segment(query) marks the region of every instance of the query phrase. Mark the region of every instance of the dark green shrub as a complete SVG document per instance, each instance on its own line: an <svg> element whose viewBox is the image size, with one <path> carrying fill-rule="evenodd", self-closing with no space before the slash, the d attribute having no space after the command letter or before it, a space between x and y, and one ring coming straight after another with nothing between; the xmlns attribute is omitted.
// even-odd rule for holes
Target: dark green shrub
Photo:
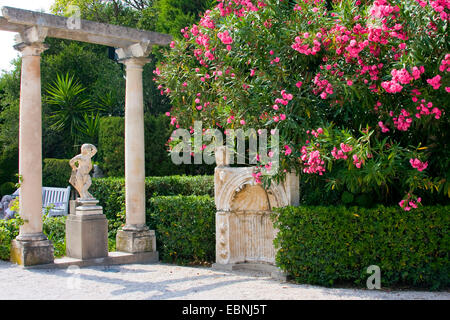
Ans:
<svg viewBox="0 0 450 320"><path fill-rule="evenodd" d="M43 186L50 187L56 187L65 188L69 185L69 181L72 170L69 164L69 159L61 159L45 158L44 161L43 170L42 172Z"/></svg>
<svg viewBox="0 0 450 320"><path fill-rule="evenodd" d="M289 273L297 282L330 286L339 283L352 283L364 287L368 278L367 269L371 264L381 267L381 287L400 286L414 286L435 289L448 287L450 270L449 257L450 248L449 225L450 206L438 206L420 207L412 212L406 212L398 207L387 207L379 206L372 209L359 208L302 206L277 209L275 226L280 230L274 244L279 247L276 260L278 266Z"/></svg>
<svg viewBox="0 0 450 320"><path fill-rule="evenodd" d="M172 162L166 146L167 141L171 134L173 129L169 124L169 118L164 115L155 116L151 115L146 115L144 119L145 145L145 166L146 176L160 176L180 174L189 174L193 175L212 174L214 169L214 165L176 165ZM99 161L106 176L113 177L117 177L124 176L125 149L124 144L124 118L120 117L106 117L100 119L99 140Z"/></svg>
<svg viewBox="0 0 450 320"><path fill-rule="evenodd" d="M147 205L148 206L152 196L191 195L206 195L213 196L214 192L214 183L213 176L167 176L165 177L147 177L145 181ZM110 237L115 237L117 229L125 223L125 182L124 178L108 177L110 178L94 178L91 186L90 191L99 201L99 205L103 206L103 211L107 218L109 223L109 229Z"/></svg>
<svg viewBox="0 0 450 320"><path fill-rule="evenodd" d="M99 132L98 158L101 163L101 167L105 175L110 176L124 176L124 119L121 117L106 117L100 119Z"/></svg>
<svg viewBox="0 0 450 320"><path fill-rule="evenodd" d="M11 182L4 182L0 187L0 196L7 195L11 195L16 189L15 183Z"/></svg>
<svg viewBox="0 0 450 320"><path fill-rule="evenodd" d="M215 208L214 199L208 196L166 196L151 198L147 210L147 223L151 229L156 231L157 247L161 261L182 264L198 264L211 263L215 258Z"/></svg>

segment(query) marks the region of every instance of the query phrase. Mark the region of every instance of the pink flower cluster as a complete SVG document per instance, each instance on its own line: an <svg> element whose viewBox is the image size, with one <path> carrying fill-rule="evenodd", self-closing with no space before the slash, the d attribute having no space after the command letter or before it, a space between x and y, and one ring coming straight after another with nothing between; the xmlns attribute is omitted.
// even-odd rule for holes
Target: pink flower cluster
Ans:
<svg viewBox="0 0 450 320"><path fill-rule="evenodd" d="M412 159L412 157L409 162L410 162L411 166L421 172L422 171L426 169L428 165L428 162L422 162L418 159L416 158Z"/></svg>
<svg viewBox="0 0 450 320"><path fill-rule="evenodd" d="M412 68L412 75L404 68L399 70L395 69L391 70L392 80L390 81L381 82L381 86L389 93L395 93L400 92L403 88L402 84L409 84L411 81L419 79L421 75L425 71L423 66L417 67L416 66Z"/></svg>
<svg viewBox="0 0 450 320"><path fill-rule="evenodd" d="M295 41L291 46L291 48L303 54L308 55L314 55L318 52L320 51L322 44L316 39L320 39L322 36L322 34L317 32L315 40L314 38L312 42L313 43L313 47L311 49L308 43L305 43L303 39L299 36L295 37ZM305 33L302 35L305 40L309 37L309 33Z"/></svg>
<svg viewBox="0 0 450 320"><path fill-rule="evenodd" d="M259 184L261 183L261 179L262 173L260 172L256 172L258 173L252 173L252 175L254 179L255 183Z"/></svg>
<svg viewBox="0 0 450 320"><path fill-rule="evenodd" d="M313 83L317 86L313 91L314 94L319 94L320 92L320 96L322 99L326 99L328 95L330 95L334 93L333 88L327 79L320 79L321 75L319 72L313 79Z"/></svg>
<svg viewBox="0 0 450 320"><path fill-rule="evenodd" d="M421 203L421 197L418 197L417 200L412 199L410 194L408 193L406 201L405 199L404 199L399 202L399 206L406 211L410 211L413 208L417 208L419 203Z"/></svg>
<svg viewBox="0 0 450 320"><path fill-rule="evenodd" d="M203 16L200 20L199 24L204 27L206 28L213 29L215 28L215 26L214 22L209 15L211 12L211 10L207 10Z"/></svg>
<svg viewBox="0 0 450 320"><path fill-rule="evenodd" d="M398 6L392 6L385 0L376 0L378 1L374 1L374 3L372 7L370 12L371 16L375 17L376 18L382 18L389 17L392 13L392 15L401 10Z"/></svg>
<svg viewBox="0 0 450 320"><path fill-rule="evenodd" d="M441 81L441 77L440 75L436 75L436 76L430 79L427 79L427 83L431 85L432 86L434 90L438 90L440 88L441 84L440 79Z"/></svg>
<svg viewBox="0 0 450 320"><path fill-rule="evenodd" d="M410 116L409 112L408 112L404 109L402 109L401 112L398 117L394 117L393 119L395 127L399 130L402 131L407 131L410 126L412 122L412 118L408 116Z"/></svg>
<svg viewBox="0 0 450 320"><path fill-rule="evenodd" d="M357 155L355 153L353 156L353 163L357 168L361 168L361 165L364 164L364 160L363 159L359 159Z"/></svg>
<svg viewBox="0 0 450 320"><path fill-rule="evenodd" d="M331 152L332 156L336 159L343 159L345 160L349 157L343 153L351 152L353 149L354 148L350 145L347 145L343 143L340 144L340 148L338 151L336 147L335 146Z"/></svg>
<svg viewBox="0 0 450 320"><path fill-rule="evenodd" d="M450 54L446 54L444 58L441 62L441 64L439 68L439 71L442 72L447 71L445 72L450 72Z"/></svg>
<svg viewBox="0 0 450 320"><path fill-rule="evenodd" d="M422 99L416 108L419 112L415 114L416 118L420 119L422 115L430 115L434 114L435 115L435 119L440 119L442 112L441 110L436 107L433 107L433 103L429 102L427 103L425 99Z"/></svg>
<svg viewBox="0 0 450 320"><path fill-rule="evenodd" d="M317 173L322 176L324 171L325 173L324 162L321 158L320 151L318 150L314 150L310 152L307 150L306 146L303 146L301 150L302 155L301 159L306 167L303 170L304 173L313 174L313 173Z"/></svg>
<svg viewBox="0 0 450 320"><path fill-rule="evenodd" d="M385 124L381 121L379 121L378 124L380 127L382 131L382 133L385 133L390 131L388 127L384 125Z"/></svg>

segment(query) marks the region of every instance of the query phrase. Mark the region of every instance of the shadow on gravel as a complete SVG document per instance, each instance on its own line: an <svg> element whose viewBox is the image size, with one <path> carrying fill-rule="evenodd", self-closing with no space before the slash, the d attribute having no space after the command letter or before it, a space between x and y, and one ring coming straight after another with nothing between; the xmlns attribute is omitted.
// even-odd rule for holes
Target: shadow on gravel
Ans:
<svg viewBox="0 0 450 320"><path fill-rule="evenodd" d="M114 273L118 274L123 273L153 273L157 271L145 270L127 269L123 267L104 267L95 269L96 271L105 272L105 276L101 275L89 275L80 273L79 278L81 282L80 287L82 288L82 281L92 281L98 283L106 283L123 287L112 291L109 294L116 296L124 295L135 292L142 292L143 295L150 292L156 292L158 293L142 299L151 300L155 299L159 300L166 299L180 298L192 293L197 293L231 285L236 283L252 281L253 279L249 278L236 280L224 281L220 281L200 286L196 286L195 281L216 278L218 278L218 274L208 275L196 275L180 278L164 280L165 281L152 281L151 274L148 278L148 281L143 282L137 281L132 281L116 278L106 276L107 273ZM63 269L55 270L54 275L60 277L65 278L69 280L74 275ZM192 282L189 288L180 290L169 288L171 285L184 282ZM48 272L48 270L39 270L35 269L30 271L39 273Z"/></svg>

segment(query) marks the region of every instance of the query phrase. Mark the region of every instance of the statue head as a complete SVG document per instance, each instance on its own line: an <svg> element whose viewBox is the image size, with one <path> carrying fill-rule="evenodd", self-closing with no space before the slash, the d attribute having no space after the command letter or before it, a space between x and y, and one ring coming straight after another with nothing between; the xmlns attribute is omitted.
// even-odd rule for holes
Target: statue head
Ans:
<svg viewBox="0 0 450 320"><path fill-rule="evenodd" d="M90 156L91 157L92 157L96 154L97 150L97 149L94 145L90 144L83 144L81 147L81 154Z"/></svg>

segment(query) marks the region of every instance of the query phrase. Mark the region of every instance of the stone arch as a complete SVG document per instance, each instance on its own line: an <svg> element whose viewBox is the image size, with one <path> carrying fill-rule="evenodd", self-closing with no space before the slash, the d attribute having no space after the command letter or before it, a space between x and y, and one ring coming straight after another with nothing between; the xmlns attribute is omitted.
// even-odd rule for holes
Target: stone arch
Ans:
<svg viewBox="0 0 450 320"><path fill-rule="evenodd" d="M216 267L226 266L247 265L257 264L274 265L276 250L272 244L277 232L274 228L270 216L274 207L283 207L294 203L298 197L298 183L290 183L296 179L287 179L285 183L279 184L274 182L265 190L262 185L255 183L253 175L254 167L237 168L222 165L215 168L215 201L217 210L216 217Z"/></svg>

